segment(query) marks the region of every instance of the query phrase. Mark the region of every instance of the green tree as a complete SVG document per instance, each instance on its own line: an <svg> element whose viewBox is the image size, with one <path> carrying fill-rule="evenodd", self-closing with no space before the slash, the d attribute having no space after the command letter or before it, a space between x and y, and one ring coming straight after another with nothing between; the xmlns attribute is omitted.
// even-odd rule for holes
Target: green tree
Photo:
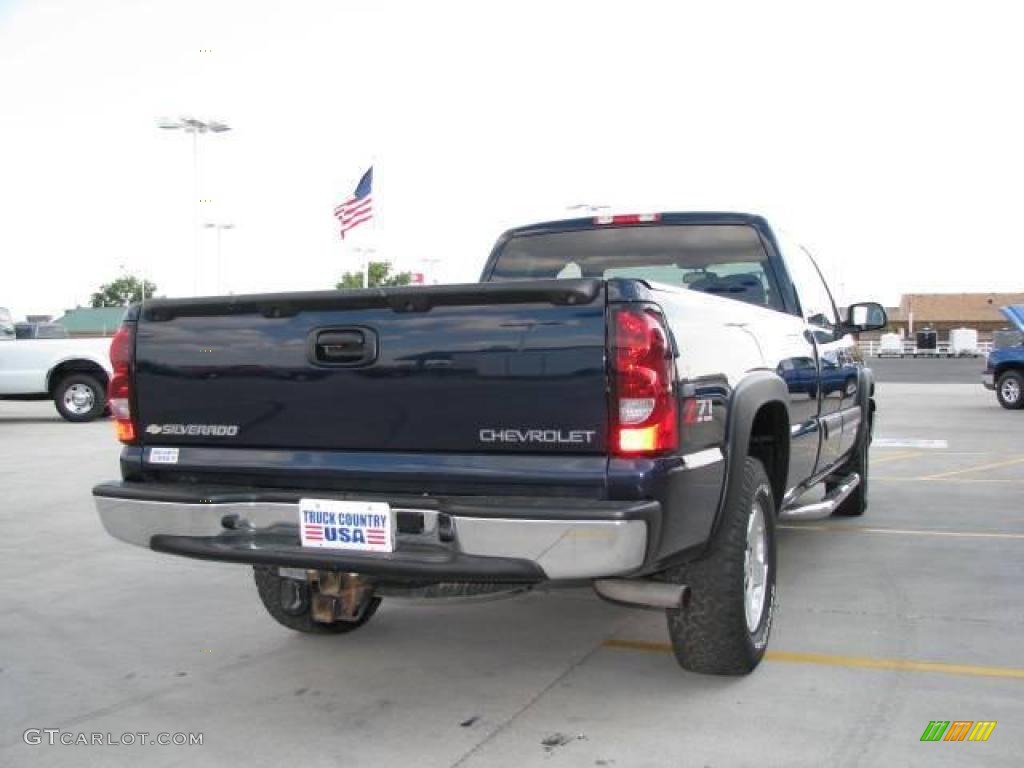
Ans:
<svg viewBox="0 0 1024 768"><path fill-rule="evenodd" d="M108 283L102 284L97 291L93 293L90 302L92 307L121 307L143 300L143 287L145 297L152 297L157 289L156 285L150 281L137 278L133 275L126 274Z"/></svg>
<svg viewBox="0 0 1024 768"><path fill-rule="evenodd" d="M410 272L401 272L391 275L391 265L386 262L369 262L369 287L381 287L410 285L412 276ZM363 288L363 274L360 270L356 272L345 272L342 276L341 281L336 284L336 290Z"/></svg>

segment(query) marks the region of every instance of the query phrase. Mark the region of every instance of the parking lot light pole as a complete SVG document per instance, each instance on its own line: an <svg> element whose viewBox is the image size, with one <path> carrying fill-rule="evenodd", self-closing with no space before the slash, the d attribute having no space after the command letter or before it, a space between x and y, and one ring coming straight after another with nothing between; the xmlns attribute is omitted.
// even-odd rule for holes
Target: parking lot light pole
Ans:
<svg viewBox="0 0 1024 768"><path fill-rule="evenodd" d="M158 127L165 130L179 130L192 135L193 173L194 191L193 214L193 221L195 256L194 293L199 293L199 280L202 263L202 244L199 225L200 219L200 201L202 197L202 186L200 168L199 136L209 133L219 134L231 130L229 125L221 121L209 120L205 121L190 117L183 117L176 120L163 118L158 121Z"/></svg>
<svg viewBox="0 0 1024 768"><path fill-rule="evenodd" d="M597 205L585 203L580 203L578 204L570 205L566 207L566 211L581 211L587 213L596 213L602 210L606 210L611 207L607 205Z"/></svg>
<svg viewBox="0 0 1024 768"><path fill-rule="evenodd" d="M210 221L203 224L204 228L210 229L214 229L216 233L216 289L217 293L223 293L223 285L222 236L222 231L234 229L235 225L229 222L222 222Z"/></svg>

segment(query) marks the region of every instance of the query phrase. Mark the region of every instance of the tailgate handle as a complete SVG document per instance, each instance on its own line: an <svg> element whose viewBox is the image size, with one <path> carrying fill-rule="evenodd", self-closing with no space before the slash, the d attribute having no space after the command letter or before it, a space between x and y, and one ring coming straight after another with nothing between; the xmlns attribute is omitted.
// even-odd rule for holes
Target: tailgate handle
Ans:
<svg viewBox="0 0 1024 768"><path fill-rule="evenodd" d="M346 328L341 329L322 330L316 333L312 351L313 362L321 365L342 366L351 366L362 365L373 362L377 356L377 343L376 334L368 328Z"/></svg>

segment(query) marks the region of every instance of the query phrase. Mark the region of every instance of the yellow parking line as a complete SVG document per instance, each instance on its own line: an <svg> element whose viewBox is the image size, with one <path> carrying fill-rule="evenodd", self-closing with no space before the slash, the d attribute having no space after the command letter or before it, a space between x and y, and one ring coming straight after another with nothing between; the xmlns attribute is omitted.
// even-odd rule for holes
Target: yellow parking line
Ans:
<svg viewBox="0 0 1024 768"><path fill-rule="evenodd" d="M994 469L1006 467L1024 463L1024 457L1018 457L1018 458L1010 460L961 469L930 475L920 478L922 480L930 480L941 479L958 475L976 472L990 469Z"/></svg>
<svg viewBox="0 0 1024 768"><path fill-rule="evenodd" d="M871 481L880 481L914 483L926 481L937 480L940 482L965 484L1006 484L1017 485L1024 484L1024 480L1010 479L984 478L969 478L955 477L951 478L941 477L936 478L928 477L907 477L885 476L872 476Z"/></svg>
<svg viewBox="0 0 1024 768"><path fill-rule="evenodd" d="M918 529L879 528L862 526L837 526L801 524L797 525L779 525L778 528L784 530L793 530L835 532L866 533L952 537L1008 539L1019 539L1024 540L1024 533L969 531L949 531Z"/></svg>
<svg viewBox="0 0 1024 768"><path fill-rule="evenodd" d="M632 650L661 653L672 653L672 648L671 644L649 641L645 641L622 639L607 639L602 644L603 647L625 650Z"/></svg>
<svg viewBox="0 0 1024 768"><path fill-rule="evenodd" d="M944 674L1019 679L1024 679L1024 668L996 667L894 659L874 658L804 652L769 651L764 655L767 661L855 668L884 669L903 671L932 672ZM603 647L625 650L631 650L662 653L672 653L671 644L622 639L609 639L602 643Z"/></svg>
<svg viewBox="0 0 1024 768"><path fill-rule="evenodd" d="M1024 679L1024 669L1016 668L943 663L896 659L886 659L813 653L805 653L778 651L770 651L765 654L767 659L772 661L858 668L887 669L903 671L934 672L945 674L1019 679Z"/></svg>
<svg viewBox="0 0 1024 768"><path fill-rule="evenodd" d="M872 466L889 462L912 458L925 455L925 452L921 451L911 451L879 458L873 458L869 461Z"/></svg>

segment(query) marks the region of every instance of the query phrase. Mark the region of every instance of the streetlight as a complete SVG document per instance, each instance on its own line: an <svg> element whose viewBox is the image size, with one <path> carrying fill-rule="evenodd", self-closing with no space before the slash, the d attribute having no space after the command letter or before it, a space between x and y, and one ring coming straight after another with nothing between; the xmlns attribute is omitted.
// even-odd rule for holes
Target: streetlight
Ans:
<svg viewBox="0 0 1024 768"><path fill-rule="evenodd" d="M220 134L231 130L230 126L221 121L210 120L204 121L191 117L183 117L176 120L165 118L158 120L157 124L159 128L166 130L179 130L192 136L194 188L193 223L195 243L195 261L194 294L199 292L199 274L201 269L202 255L201 251L202 245L199 231L201 187L199 144L199 136L208 133Z"/></svg>
<svg viewBox="0 0 1024 768"><path fill-rule="evenodd" d="M203 224L205 229L215 229L216 233L216 289L217 293L223 293L222 268L222 248L221 235L224 230L230 230L235 228L235 224L228 222L218 222L210 221Z"/></svg>
<svg viewBox="0 0 1024 768"><path fill-rule="evenodd" d="M158 123L159 127L166 129L183 129L189 132L201 133L212 132L217 133L229 131L230 127L225 123L218 121L202 121L194 118L184 117L177 120L171 120L167 118L162 118Z"/></svg>
<svg viewBox="0 0 1024 768"><path fill-rule="evenodd" d="M363 288L369 288L369 270L373 256L376 252L376 249L372 247L356 247L351 250L360 256L363 275Z"/></svg>

